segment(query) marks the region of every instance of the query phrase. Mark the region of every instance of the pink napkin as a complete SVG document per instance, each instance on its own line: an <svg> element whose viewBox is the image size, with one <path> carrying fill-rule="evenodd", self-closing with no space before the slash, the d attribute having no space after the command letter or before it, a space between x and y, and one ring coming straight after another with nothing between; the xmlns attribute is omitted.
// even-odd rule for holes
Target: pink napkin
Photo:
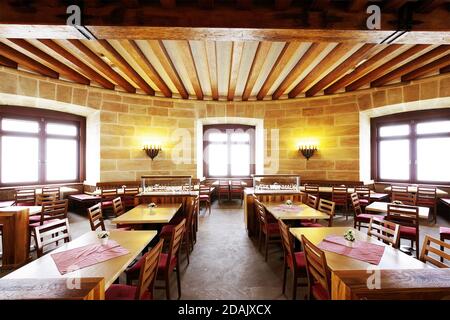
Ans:
<svg viewBox="0 0 450 320"><path fill-rule="evenodd" d="M289 206L285 204L280 205L276 206L276 210L277 209L281 211L289 211L294 212L298 211L298 206L295 205Z"/></svg>
<svg viewBox="0 0 450 320"><path fill-rule="evenodd" d="M351 248L348 244L347 240L345 240L343 236L336 236L332 235L326 237L318 246L320 249L332 252L353 258L359 260L372 264L377 265L379 264L384 253L385 246L375 244L363 241L356 240L352 243Z"/></svg>
<svg viewBox="0 0 450 320"><path fill-rule="evenodd" d="M62 275L74 271L102 262L124 255L129 254L128 250L122 247L114 240L109 240L106 245L96 244L87 245L82 247L76 248L61 252L52 254L51 255L59 271Z"/></svg>

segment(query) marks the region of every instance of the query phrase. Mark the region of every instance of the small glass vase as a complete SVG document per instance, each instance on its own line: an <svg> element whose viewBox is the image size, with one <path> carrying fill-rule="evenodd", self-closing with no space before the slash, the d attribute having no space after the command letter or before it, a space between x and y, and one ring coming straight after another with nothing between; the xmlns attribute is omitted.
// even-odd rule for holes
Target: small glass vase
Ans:
<svg viewBox="0 0 450 320"><path fill-rule="evenodd" d="M109 238L107 236L106 238L102 238L100 239L101 245L106 246L108 243Z"/></svg>

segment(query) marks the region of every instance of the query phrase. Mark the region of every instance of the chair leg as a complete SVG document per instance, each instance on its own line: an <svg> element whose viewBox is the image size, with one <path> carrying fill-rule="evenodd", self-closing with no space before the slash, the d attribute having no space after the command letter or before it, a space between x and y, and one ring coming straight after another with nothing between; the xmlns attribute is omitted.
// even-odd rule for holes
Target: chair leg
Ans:
<svg viewBox="0 0 450 320"><path fill-rule="evenodd" d="M181 297L181 288L180 273L179 262L177 262L176 271L177 282L178 292L178 301Z"/></svg>
<svg viewBox="0 0 450 320"><path fill-rule="evenodd" d="M286 281L287 273L287 263L285 259L284 263L283 280L282 289L282 293L285 294Z"/></svg>
<svg viewBox="0 0 450 320"><path fill-rule="evenodd" d="M261 229L261 227L259 231L258 244L258 250L261 251L262 234L263 233Z"/></svg>
<svg viewBox="0 0 450 320"><path fill-rule="evenodd" d="M293 278L292 299L295 300L296 300L297 284L297 276L294 272L293 274Z"/></svg>
<svg viewBox="0 0 450 320"><path fill-rule="evenodd" d="M415 241L416 249L416 258L419 259L419 250L420 252L419 243L419 237L417 237Z"/></svg>
<svg viewBox="0 0 450 320"><path fill-rule="evenodd" d="M266 234L265 243L265 261L269 260L268 259L268 246L269 238L268 234Z"/></svg>
<svg viewBox="0 0 450 320"><path fill-rule="evenodd" d="M166 296L167 300L171 300L170 293L170 275L169 271L166 271L165 278L166 294Z"/></svg>
<svg viewBox="0 0 450 320"><path fill-rule="evenodd" d="M185 238L185 246L187 261L187 265L189 265L190 261L189 256L190 246L190 242L188 234Z"/></svg>

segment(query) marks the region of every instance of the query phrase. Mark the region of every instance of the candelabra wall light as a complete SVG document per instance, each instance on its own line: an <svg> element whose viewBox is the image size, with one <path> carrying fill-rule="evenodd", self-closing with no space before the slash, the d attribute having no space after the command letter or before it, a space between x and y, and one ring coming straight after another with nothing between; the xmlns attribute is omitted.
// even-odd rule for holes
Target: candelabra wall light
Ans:
<svg viewBox="0 0 450 320"><path fill-rule="evenodd" d="M146 153L148 157L150 157L153 162L154 159L162 150L160 145L144 145L143 149Z"/></svg>
<svg viewBox="0 0 450 320"><path fill-rule="evenodd" d="M299 147L299 151L308 161L309 159L309 158L313 156L314 152L317 151L317 146L313 145L302 145L300 146Z"/></svg>

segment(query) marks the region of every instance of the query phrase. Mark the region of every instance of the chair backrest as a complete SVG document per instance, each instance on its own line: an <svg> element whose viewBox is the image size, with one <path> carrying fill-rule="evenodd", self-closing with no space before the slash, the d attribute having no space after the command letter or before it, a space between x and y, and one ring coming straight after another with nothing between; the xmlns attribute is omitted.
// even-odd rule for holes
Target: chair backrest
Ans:
<svg viewBox="0 0 450 320"><path fill-rule="evenodd" d="M410 205L412 206L416 204L416 197L413 193L405 192L392 192L391 198L392 196L392 201L400 201L405 205Z"/></svg>
<svg viewBox="0 0 450 320"><path fill-rule="evenodd" d="M88 212L90 225L92 231L96 231L99 227L104 231L106 230L104 222L102 212L101 205L102 204L98 203L88 208Z"/></svg>
<svg viewBox="0 0 450 320"><path fill-rule="evenodd" d="M308 277L308 284L310 288L316 283L319 283L328 294L329 297L331 297L331 274L328 268L325 253L311 242L303 235L301 235L301 240L303 247L305 255L307 275Z"/></svg>
<svg viewBox="0 0 450 320"><path fill-rule="evenodd" d="M265 208L259 200L255 197L254 198L255 209L259 220L261 224L265 226L268 222L267 220L267 216Z"/></svg>
<svg viewBox="0 0 450 320"><path fill-rule="evenodd" d="M68 201L67 199L65 200L59 200L47 202L43 202L42 204L41 215L41 226L44 222L44 221L56 219L65 219L67 218L68 206Z"/></svg>
<svg viewBox="0 0 450 320"><path fill-rule="evenodd" d="M319 202L319 198L316 196L308 193L307 195L306 204L312 208L317 209L317 208Z"/></svg>
<svg viewBox="0 0 450 320"><path fill-rule="evenodd" d="M329 215L331 217L328 219L329 225L329 227L331 227L333 222L333 219L335 211L335 202L323 199L320 199L318 207L318 210Z"/></svg>
<svg viewBox="0 0 450 320"><path fill-rule="evenodd" d="M118 193L117 189L113 189L101 188L101 196L102 200L107 199L112 199L116 197L117 197Z"/></svg>
<svg viewBox="0 0 450 320"><path fill-rule="evenodd" d="M396 205L392 204L388 204L388 208L387 213L386 220L392 221L401 225L402 226L414 227L418 232L419 226L419 208L414 206Z"/></svg>
<svg viewBox="0 0 450 320"><path fill-rule="evenodd" d="M435 266L439 268L450 268L450 265L443 263L444 259L450 262L450 253L446 253L450 250L450 244L440 240L434 238L428 235L425 236L420 256L420 260L425 263L428 262ZM434 254L440 258L440 261L436 259L432 256L430 256L430 252ZM445 252L445 248L446 250L447 248L447 252ZM437 247L432 246L433 244Z"/></svg>
<svg viewBox="0 0 450 320"><path fill-rule="evenodd" d="M33 187L33 189L29 188L24 188L26 189L15 189L15 196L14 200L15 200L14 204L17 205L26 205L31 206L35 205L36 201L36 191Z"/></svg>
<svg viewBox="0 0 450 320"><path fill-rule="evenodd" d="M231 180L230 190L231 189L233 191L242 191L243 189L242 182L239 180Z"/></svg>
<svg viewBox="0 0 450 320"><path fill-rule="evenodd" d="M37 256L39 257L43 256L47 252L44 252L44 248L52 244L58 245L59 243L71 241L69 230L69 223L67 217L66 219L56 220L40 226L34 227L34 234L36 246Z"/></svg>
<svg viewBox="0 0 450 320"><path fill-rule="evenodd" d="M420 186L417 188L416 199L416 203L422 205L427 205L434 206L436 205L437 197L437 191L436 187Z"/></svg>
<svg viewBox="0 0 450 320"><path fill-rule="evenodd" d="M52 202L58 200L56 194L36 194L36 206L43 206L41 205L45 202Z"/></svg>
<svg viewBox="0 0 450 320"><path fill-rule="evenodd" d="M209 185L200 185L199 188L199 194L202 195L206 195L210 196L211 192L211 188L213 188Z"/></svg>
<svg viewBox="0 0 450 320"><path fill-rule="evenodd" d="M61 196L60 187L43 187L42 190L42 195L53 195L55 196L55 200L60 200L61 198Z"/></svg>
<svg viewBox="0 0 450 320"><path fill-rule="evenodd" d="M316 196L319 197L319 185L311 184L306 184L304 185L305 191L305 193L311 194Z"/></svg>
<svg viewBox="0 0 450 320"><path fill-rule="evenodd" d="M124 196L134 196L138 194L139 192L139 187L137 186L126 186L124 189Z"/></svg>
<svg viewBox="0 0 450 320"><path fill-rule="evenodd" d="M121 197L117 197L112 200L113 204L112 203L114 215L117 217L125 213L125 210L122 201Z"/></svg>
<svg viewBox="0 0 450 320"><path fill-rule="evenodd" d="M291 262L294 266L295 269L296 267L296 260L294 257L294 243L292 239L292 237L289 231L289 227L280 219L279 218L278 223L279 227L281 236L285 260Z"/></svg>
<svg viewBox="0 0 450 320"><path fill-rule="evenodd" d="M406 192L404 193L408 192L408 186L402 186L396 185L392 185L391 188L391 193L398 192Z"/></svg>
<svg viewBox="0 0 450 320"><path fill-rule="evenodd" d="M371 189L367 186L355 186L354 191L361 197L365 197L370 198Z"/></svg>
<svg viewBox="0 0 450 320"><path fill-rule="evenodd" d="M190 227L191 227L193 223L193 219L195 212L197 209L198 201L197 203L198 199L197 197L186 197L185 210L186 228L186 232L190 232L191 231Z"/></svg>
<svg viewBox="0 0 450 320"><path fill-rule="evenodd" d="M354 209L354 217L356 217L361 214L362 214L362 210L361 208L358 194L355 192L351 194L350 197L353 209Z"/></svg>
<svg viewBox="0 0 450 320"><path fill-rule="evenodd" d="M332 186L332 201L338 203L347 203L348 195L346 186Z"/></svg>
<svg viewBox="0 0 450 320"><path fill-rule="evenodd" d="M177 224L173 230L173 231L171 239L169 246L168 257L168 261L172 261L173 257L178 255L179 253L179 249L180 249L184 234L185 233L186 219L183 219L178 225Z"/></svg>
<svg viewBox="0 0 450 320"><path fill-rule="evenodd" d="M398 248L399 244L399 240L400 232L399 234L400 226L393 222L372 217L369 224L368 231L368 235L375 237L379 240L385 242L383 243L390 244L393 248Z"/></svg>
<svg viewBox="0 0 450 320"><path fill-rule="evenodd" d="M219 192L228 192L229 190L229 181L227 180L219 180Z"/></svg>
<svg viewBox="0 0 450 320"><path fill-rule="evenodd" d="M147 253L145 255L143 264L141 266L139 280L137 287L135 299L139 300L143 299L145 293L149 292L151 297L153 297L153 293L154 285L157 275L158 268L160 257L163 247L164 240L160 239L158 243Z"/></svg>

